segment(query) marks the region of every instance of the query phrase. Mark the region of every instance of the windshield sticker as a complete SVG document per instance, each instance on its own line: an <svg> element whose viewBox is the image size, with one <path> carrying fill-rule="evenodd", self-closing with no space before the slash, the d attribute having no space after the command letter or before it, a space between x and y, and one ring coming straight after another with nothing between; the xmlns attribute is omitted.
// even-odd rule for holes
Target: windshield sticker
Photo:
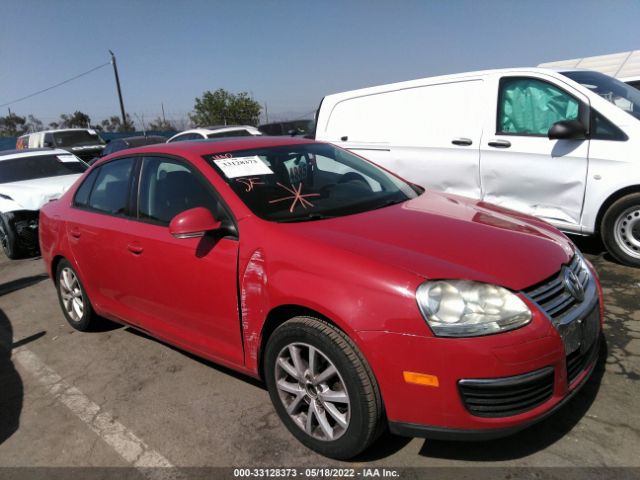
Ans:
<svg viewBox="0 0 640 480"><path fill-rule="evenodd" d="M220 168L226 177L230 179L240 177L273 174L273 171L257 156L249 156L247 157L237 157L214 160L215 164Z"/></svg>
<svg viewBox="0 0 640 480"><path fill-rule="evenodd" d="M249 192L253 191L255 185L264 185L264 183L257 177L253 177L251 178L246 178L236 179L236 181L242 183L245 187L245 192Z"/></svg>
<svg viewBox="0 0 640 480"><path fill-rule="evenodd" d="M67 155L57 155L57 157L59 161L67 163L68 162L79 162L80 160L75 155L69 154Z"/></svg>
<svg viewBox="0 0 640 480"><path fill-rule="evenodd" d="M271 204L288 200L293 200L293 201L289 210L292 214L298 201L305 210L308 207L313 207L313 204L304 197L316 197L321 195L318 193L301 194L302 186L301 182L296 189L292 184L290 188L278 182L277 185L281 187L293 195L288 196L269 201L270 205Z"/></svg>

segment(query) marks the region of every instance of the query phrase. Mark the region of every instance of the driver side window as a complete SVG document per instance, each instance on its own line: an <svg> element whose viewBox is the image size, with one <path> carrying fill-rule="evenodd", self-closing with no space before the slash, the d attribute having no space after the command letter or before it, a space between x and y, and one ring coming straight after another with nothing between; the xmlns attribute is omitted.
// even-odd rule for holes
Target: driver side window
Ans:
<svg viewBox="0 0 640 480"><path fill-rule="evenodd" d="M509 77L501 79L499 92L498 109L497 133L521 135L546 136L551 126L558 121L578 119L579 110L579 102L574 98L562 90L547 82L531 78L514 78Z"/></svg>
<svg viewBox="0 0 640 480"><path fill-rule="evenodd" d="M171 159L159 157L144 157L140 181L137 218L143 220L162 225L168 225L172 218L183 211L198 207L204 207L210 210L215 217L221 220L225 217L223 208L205 183L204 179L200 178L192 168L185 163Z"/></svg>

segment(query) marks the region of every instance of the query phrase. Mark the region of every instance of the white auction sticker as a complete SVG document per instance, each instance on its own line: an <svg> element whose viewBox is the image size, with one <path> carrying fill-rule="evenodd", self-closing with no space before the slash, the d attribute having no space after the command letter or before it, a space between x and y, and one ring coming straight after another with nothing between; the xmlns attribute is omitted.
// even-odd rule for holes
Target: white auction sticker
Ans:
<svg viewBox="0 0 640 480"><path fill-rule="evenodd" d="M273 171L257 156L250 156L246 157L236 157L214 160L215 164L220 168L227 178L233 178L256 175L264 175L273 174Z"/></svg>
<svg viewBox="0 0 640 480"><path fill-rule="evenodd" d="M70 154L68 155L57 155L58 160L62 162L79 162L80 160L74 155Z"/></svg>

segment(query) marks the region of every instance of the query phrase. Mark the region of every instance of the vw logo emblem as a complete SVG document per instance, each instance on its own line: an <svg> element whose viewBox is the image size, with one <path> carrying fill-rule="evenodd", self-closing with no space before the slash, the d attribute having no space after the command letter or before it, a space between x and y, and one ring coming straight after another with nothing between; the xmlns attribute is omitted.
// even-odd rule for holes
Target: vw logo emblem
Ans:
<svg viewBox="0 0 640 480"><path fill-rule="evenodd" d="M584 298L584 289L578 278L573 271L568 268L564 268L563 279L564 286L568 293L576 299L576 301L581 302Z"/></svg>

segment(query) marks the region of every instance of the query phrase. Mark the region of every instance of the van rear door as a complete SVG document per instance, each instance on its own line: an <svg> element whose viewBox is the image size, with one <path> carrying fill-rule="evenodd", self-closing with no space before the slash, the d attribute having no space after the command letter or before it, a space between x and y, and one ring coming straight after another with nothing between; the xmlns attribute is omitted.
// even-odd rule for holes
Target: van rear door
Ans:
<svg viewBox="0 0 640 480"><path fill-rule="evenodd" d="M549 128L557 121L580 119L584 108L589 106L589 99L569 85L548 75L535 72L524 73L513 74L491 77L490 96L494 102L493 108L488 108L480 152L480 172L483 194L483 200L542 218L557 226L568 230L579 231L584 198L588 164L589 140L550 140L547 135Z"/></svg>

